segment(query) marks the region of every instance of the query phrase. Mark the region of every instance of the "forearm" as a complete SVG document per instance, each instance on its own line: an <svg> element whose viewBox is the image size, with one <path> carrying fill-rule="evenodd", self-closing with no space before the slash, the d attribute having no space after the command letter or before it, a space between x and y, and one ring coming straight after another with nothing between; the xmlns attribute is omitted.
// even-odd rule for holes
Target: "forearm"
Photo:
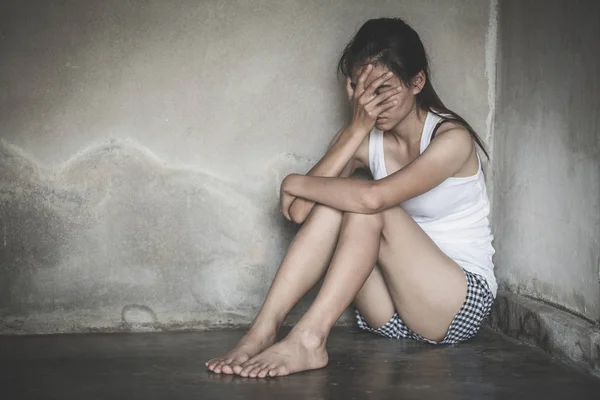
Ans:
<svg viewBox="0 0 600 400"><path fill-rule="evenodd" d="M325 156L306 174L309 176L334 177L350 177L356 169L352 159L358 148L354 149L358 141L358 147L364 139L364 134L360 135L355 133L352 128L346 127L337 134ZM289 211L293 221L297 223L303 223L311 212L316 202L298 197L292 204ZM352 154L339 173L339 166L344 162L346 157L351 151Z"/></svg>
<svg viewBox="0 0 600 400"><path fill-rule="evenodd" d="M298 220L302 220L299 222L303 222L310 212L315 204L315 202L301 198L297 198L292 204L290 209L290 213L295 221ZM354 172L355 168L351 160L339 175L339 177L346 178L351 176ZM318 176L316 175L308 175L311 176Z"/></svg>
<svg viewBox="0 0 600 400"><path fill-rule="evenodd" d="M286 178L285 187L285 192L293 196L301 198L318 203L343 211L365 214L375 213L378 207L372 195L373 191L374 182L360 179L345 178L310 177L299 175L291 175Z"/></svg>
<svg viewBox="0 0 600 400"><path fill-rule="evenodd" d="M306 175L310 176L329 177L338 177L344 174L351 175L353 170L351 161L367 134L349 125L341 131L329 148L325 155L321 159Z"/></svg>

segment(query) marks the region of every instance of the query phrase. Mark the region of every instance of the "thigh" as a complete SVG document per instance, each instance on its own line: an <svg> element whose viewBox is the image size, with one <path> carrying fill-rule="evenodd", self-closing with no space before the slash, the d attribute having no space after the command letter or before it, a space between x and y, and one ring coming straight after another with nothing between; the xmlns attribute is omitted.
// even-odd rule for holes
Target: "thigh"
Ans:
<svg viewBox="0 0 600 400"><path fill-rule="evenodd" d="M467 289L466 277L461 267L443 253L431 239L400 206L381 212L384 221L378 262L397 313L412 331L430 340L438 341L444 337L453 319L460 309L465 300Z"/></svg>
<svg viewBox="0 0 600 400"><path fill-rule="evenodd" d="M378 328L384 326L393 316L395 312L395 306L393 302L381 271L376 265L371 274L357 295L354 300L354 304L362 316L371 328Z"/></svg>

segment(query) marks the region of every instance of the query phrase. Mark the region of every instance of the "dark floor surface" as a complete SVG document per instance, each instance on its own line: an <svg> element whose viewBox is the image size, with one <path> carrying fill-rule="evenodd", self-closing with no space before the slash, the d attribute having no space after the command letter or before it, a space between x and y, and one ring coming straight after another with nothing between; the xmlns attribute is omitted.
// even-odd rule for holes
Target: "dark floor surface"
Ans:
<svg viewBox="0 0 600 400"><path fill-rule="evenodd" d="M262 380L212 374L205 369L204 361L229 349L243 335L241 331L190 332L143 334L115 334L0 337L0 400L20 399L246 399L474 399L600 399L600 381L553 360L537 349L517 343L489 330L484 330L473 340L454 346L433 346L406 340L397 341L380 338L371 334L339 328L331 335L328 344L330 363L326 369L284 377Z"/></svg>

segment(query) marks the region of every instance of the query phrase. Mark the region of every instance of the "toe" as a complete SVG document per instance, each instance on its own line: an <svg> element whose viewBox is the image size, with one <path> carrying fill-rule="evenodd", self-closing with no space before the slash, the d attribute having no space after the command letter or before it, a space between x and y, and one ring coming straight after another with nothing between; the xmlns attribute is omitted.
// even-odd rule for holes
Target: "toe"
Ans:
<svg viewBox="0 0 600 400"><path fill-rule="evenodd" d="M249 373L249 376L253 378L257 377L258 373L262 370L262 366L261 364L257 364Z"/></svg>
<svg viewBox="0 0 600 400"><path fill-rule="evenodd" d="M226 374L231 374L232 372L230 365L230 363L234 360L231 358L227 358L220 363L218 367L220 372Z"/></svg>
<svg viewBox="0 0 600 400"><path fill-rule="evenodd" d="M214 366L213 371L213 372L218 373L222 372L221 371L221 370L223 363L221 360L220 362L219 362Z"/></svg>
<svg viewBox="0 0 600 400"><path fill-rule="evenodd" d="M248 373L255 367L260 363L260 360L253 358L252 358L247 361L239 365L241 369L240 375L244 376L248 376Z"/></svg>
<svg viewBox="0 0 600 400"><path fill-rule="evenodd" d="M223 371L223 368L227 366L228 364L227 360L223 359L222 358L215 368L215 372L220 373L224 372Z"/></svg>
<svg viewBox="0 0 600 400"><path fill-rule="evenodd" d="M255 378L256 376L256 372L255 374L256 368L256 366L248 370L247 375L248 376L252 378Z"/></svg>
<svg viewBox="0 0 600 400"><path fill-rule="evenodd" d="M233 366L232 364L232 369L235 374L239 375L243 369L241 365L239 364L234 364Z"/></svg>
<svg viewBox="0 0 600 400"><path fill-rule="evenodd" d="M230 358L226 360L228 362L222 368L222 372L226 374L239 374L243 368L239 366L247 361L248 361L249 357L247 355L243 355L237 358Z"/></svg>
<svg viewBox="0 0 600 400"><path fill-rule="evenodd" d="M212 371L213 371L215 366L218 362L218 359L212 359L206 363L208 369Z"/></svg>
<svg viewBox="0 0 600 400"><path fill-rule="evenodd" d="M268 374L270 370L270 369L267 365L266 367L262 367L264 368L260 370L257 375L258 378L265 378Z"/></svg>
<svg viewBox="0 0 600 400"><path fill-rule="evenodd" d="M221 372L225 374L230 375L233 373L233 370L231 366L232 365L226 364L221 368Z"/></svg>
<svg viewBox="0 0 600 400"><path fill-rule="evenodd" d="M254 363L250 363L248 364L244 364L241 366L239 367L241 368L240 375L244 377L247 377L249 372L253 369L254 365Z"/></svg>
<svg viewBox="0 0 600 400"><path fill-rule="evenodd" d="M285 365L281 365L277 367L272 369L271 372L275 375L270 375L273 376L284 376L289 374L289 372L286 366Z"/></svg>

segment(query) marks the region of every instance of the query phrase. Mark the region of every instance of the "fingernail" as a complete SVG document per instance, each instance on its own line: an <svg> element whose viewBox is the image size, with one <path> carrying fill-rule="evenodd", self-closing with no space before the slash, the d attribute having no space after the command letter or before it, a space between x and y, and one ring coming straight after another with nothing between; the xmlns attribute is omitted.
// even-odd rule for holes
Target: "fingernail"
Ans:
<svg viewBox="0 0 600 400"><path fill-rule="evenodd" d="M387 77L392 76L392 72L389 72L387 73L386 74Z"/></svg>

